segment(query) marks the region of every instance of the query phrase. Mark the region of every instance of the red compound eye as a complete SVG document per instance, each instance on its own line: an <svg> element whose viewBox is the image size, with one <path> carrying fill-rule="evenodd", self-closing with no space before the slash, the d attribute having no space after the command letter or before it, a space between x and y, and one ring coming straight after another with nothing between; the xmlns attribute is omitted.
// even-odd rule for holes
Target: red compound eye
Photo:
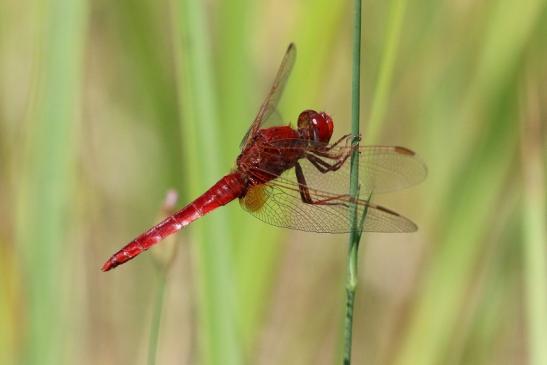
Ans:
<svg viewBox="0 0 547 365"><path fill-rule="evenodd" d="M333 132L334 126L332 119L326 112L317 112L313 110L305 110L299 115L298 122L298 129L302 137L312 140L319 143L326 144L329 142Z"/></svg>

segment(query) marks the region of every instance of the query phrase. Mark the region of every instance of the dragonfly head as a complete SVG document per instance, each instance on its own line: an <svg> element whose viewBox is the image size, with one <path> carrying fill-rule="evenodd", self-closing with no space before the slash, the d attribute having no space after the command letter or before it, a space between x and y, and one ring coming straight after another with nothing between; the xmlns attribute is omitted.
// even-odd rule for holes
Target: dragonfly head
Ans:
<svg viewBox="0 0 547 365"><path fill-rule="evenodd" d="M328 144L332 135L334 127L332 119L326 112L317 112L313 110L305 110L298 116L298 131L301 137L319 144Z"/></svg>

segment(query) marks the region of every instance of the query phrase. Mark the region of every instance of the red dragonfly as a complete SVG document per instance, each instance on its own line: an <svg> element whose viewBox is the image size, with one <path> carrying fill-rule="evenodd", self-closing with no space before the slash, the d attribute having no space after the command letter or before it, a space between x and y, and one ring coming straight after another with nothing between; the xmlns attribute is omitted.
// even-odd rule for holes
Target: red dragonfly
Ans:
<svg viewBox="0 0 547 365"><path fill-rule="evenodd" d="M351 229L350 204L355 201L360 215L366 210L366 218L363 227L364 231L385 232L412 232L418 228L413 222L395 212L364 199L355 200L349 194L349 157L355 147L351 146L351 135L345 135L330 145L334 124L328 113L305 110L299 115L296 128L286 125L276 125L282 123L276 108L295 61L296 49L292 43L287 50L270 91L263 102L257 115L241 143L241 152L236 161L236 167L202 195L177 212L137 237L116 253L103 265L102 270L107 271L130 260L172 234L208 213L238 198L242 207L260 220L276 226L306 231L336 233L348 233ZM393 146L360 146L360 196L398 190L414 185L425 178L426 168L422 161L409 149Z"/></svg>

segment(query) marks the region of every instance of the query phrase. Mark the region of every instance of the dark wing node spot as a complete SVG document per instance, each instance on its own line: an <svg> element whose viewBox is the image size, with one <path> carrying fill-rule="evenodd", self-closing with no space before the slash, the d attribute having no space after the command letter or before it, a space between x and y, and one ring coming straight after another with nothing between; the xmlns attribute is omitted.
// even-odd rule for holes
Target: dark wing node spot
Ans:
<svg viewBox="0 0 547 365"><path fill-rule="evenodd" d="M376 207L377 209L388 213L391 214L398 216L401 216L398 213L391 210L382 206L377 205Z"/></svg>
<svg viewBox="0 0 547 365"><path fill-rule="evenodd" d="M394 148L396 152L397 152L404 155L414 156L415 154L415 152L407 148L399 146L395 146Z"/></svg>

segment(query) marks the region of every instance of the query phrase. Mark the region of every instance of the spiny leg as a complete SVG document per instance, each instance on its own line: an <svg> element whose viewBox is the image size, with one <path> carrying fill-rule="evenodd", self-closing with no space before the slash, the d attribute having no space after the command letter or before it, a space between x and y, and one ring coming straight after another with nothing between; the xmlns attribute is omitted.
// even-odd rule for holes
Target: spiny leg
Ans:
<svg viewBox="0 0 547 365"><path fill-rule="evenodd" d="M333 165L327 162L312 154L308 153L306 154L306 158L322 173L326 173L330 171L335 171L339 169L346 161L351 154L349 152L337 160Z"/></svg>
<svg viewBox="0 0 547 365"><path fill-rule="evenodd" d="M344 135L334 143L328 146L323 150L328 151L332 150L331 149L335 147L343 141L346 140L346 142L351 135L352 134L348 134Z"/></svg>
<svg viewBox="0 0 547 365"><path fill-rule="evenodd" d="M353 151L354 147L348 146L344 150L343 148L334 153L330 151L335 147L335 146L341 142L341 139L334 144L330 146L323 148L312 149L310 152L318 156L326 158L330 160L344 160L350 156ZM343 139L349 140L347 135Z"/></svg>
<svg viewBox="0 0 547 365"><path fill-rule="evenodd" d="M347 207L349 206L345 203L337 202L333 202L331 201L347 197L347 194L338 195L319 200L314 201L311 197L305 178L301 165L298 163L296 163L295 168L295 172L299 186L299 191L303 202L308 204L317 205L341 205Z"/></svg>
<svg viewBox="0 0 547 365"><path fill-rule="evenodd" d="M348 152L342 150L338 153L332 154L331 150L338 146L342 141L346 141L346 145L347 149L352 150L351 146L352 136L351 134L346 134L334 143L328 146L317 148L311 151L319 156L335 160L339 159L346 155Z"/></svg>

